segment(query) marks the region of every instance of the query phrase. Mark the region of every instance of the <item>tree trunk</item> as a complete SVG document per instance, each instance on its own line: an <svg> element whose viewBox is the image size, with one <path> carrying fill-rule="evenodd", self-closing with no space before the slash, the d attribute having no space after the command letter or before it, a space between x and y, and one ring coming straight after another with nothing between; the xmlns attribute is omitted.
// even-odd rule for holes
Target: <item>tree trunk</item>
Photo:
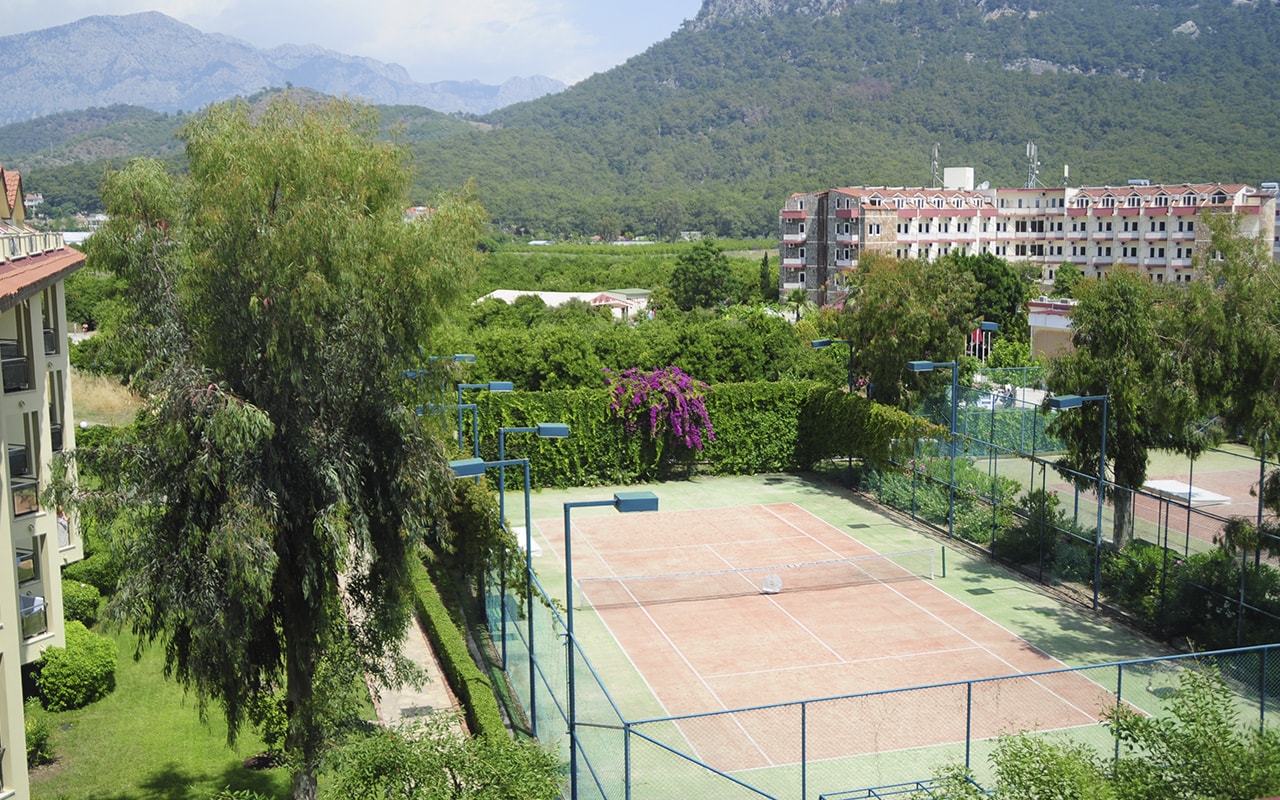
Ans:
<svg viewBox="0 0 1280 800"><path fill-rule="evenodd" d="M1116 486L1110 488L1114 515L1114 521L1112 534L1114 550L1120 551L1127 545L1132 537L1133 529L1132 509L1133 499L1133 493L1129 489Z"/></svg>

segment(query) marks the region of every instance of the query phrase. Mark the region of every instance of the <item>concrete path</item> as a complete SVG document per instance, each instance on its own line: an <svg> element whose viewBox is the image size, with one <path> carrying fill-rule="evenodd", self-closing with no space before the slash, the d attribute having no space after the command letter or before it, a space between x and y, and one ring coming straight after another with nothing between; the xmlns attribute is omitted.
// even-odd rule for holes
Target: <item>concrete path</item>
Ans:
<svg viewBox="0 0 1280 800"><path fill-rule="evenodd" d="M421 667L428 680L422 687L404 686L373 691L373 700L378 718L384 725L391 726L420 719L438 711L452 712L460 715L461 707L450 689L441 669L439 661L415 617L411 622L406 632L402 654Z"/></svg>

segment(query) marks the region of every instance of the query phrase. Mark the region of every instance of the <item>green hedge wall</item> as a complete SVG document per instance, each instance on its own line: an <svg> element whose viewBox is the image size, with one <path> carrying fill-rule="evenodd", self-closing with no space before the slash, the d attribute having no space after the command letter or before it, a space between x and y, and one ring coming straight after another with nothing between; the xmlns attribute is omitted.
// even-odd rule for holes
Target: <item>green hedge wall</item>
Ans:
<svg viewBox="0 0 1280 800"><path fill-rule="evenodd" d="M705 400L716 438L694 457L698 471L716 475L749 474L805 470L824 458L840 458L851 454L874 464L885 464L894 445L934 432L934 426L894 408L880 405L818 382L757 382L712 385ZM497 460L499 427L527 427L539 422L561 422L570 425L571 435L567 440L539 439L534 433L506 435L506 458L530 458L533 486L621 485L657 480L678 475L687 460L681 446L665 442L661 448L641 434L628 434L609 409L610 395L606 390L584 389L541 392L479 393L473 397L479 408L482 457ZM509 489L522 481L519 469L506 470Z"/></svg>
<svg viewBox="0 0 1280 800"><path fill-rule="evenodd" d="M474 734L505 734L505 724L490 681L472 659L463 634L457 622L447 609L426 568L414 558L409 560L410 574L414 589L415 610L435 653L440 659L446 678L464 709L469 729Z"/></svg>

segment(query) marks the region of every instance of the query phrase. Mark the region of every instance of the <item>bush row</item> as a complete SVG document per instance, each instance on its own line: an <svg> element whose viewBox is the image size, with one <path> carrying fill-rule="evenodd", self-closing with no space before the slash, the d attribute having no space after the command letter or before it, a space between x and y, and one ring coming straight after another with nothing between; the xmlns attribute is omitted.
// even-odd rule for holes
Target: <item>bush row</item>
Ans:
<svg viewBox="0 0 1280 800"><path fill-rule="evenodd" d="M426 568L414 558L409 561L416 613L436 654L440 659L445 676L464 709L469 728L473 734L502 734L505 730L505 724L490 681L472 659L459 623L446 607Z"/></svg>
<svg viewBox="0 0 1280 800"><path fill-rule="evenodd" d="M1192 644L1196 649L1209 650L1272 643L1280 636L1280 570L1263 560L1219 550L1187 555L1138 538L1119 551L1104 547L1100 557L1100 594L1154 638ZM1092 526L1078 524L1062 507L1057 493L1035 488L1017 497L1017 483L1000 477L996 492L996 512L992 513L990 477L967 458L957 458L954 466L956 482L954 524L955 537L974 543L996 558L1045 583L1073 585L1087 593L1094 579L1095 533ZM864 471L859 488L873 494L881 502L945 530L947 526L949 459L943 455L911 462L909 472Z"/></svg>
<svg viewBox="0 0 1280 800"><path fill-rule="evenodd" d="M479 407L481 456L491 461L499 458L498 428L530 426L538 422L568 423L572 433L568 440L539 439L531 434L506 437L506 458L529 458L534 486L621 485L669 478L686 468L691 454L699 471L719 476L808 470L821 459L854 455L872 464L887 464L893 442L909 441L935 428L915 417L818 382L760 382L712 385L705 400L715 437L694 455L677 442L653 443L644 434L629 434L609 409L611 398L607 390L570 390L535 392L482 393L474 397ZM508 490L523 480L517 470L507 470ZM463 420L469 433L471 421Z"/></svg>

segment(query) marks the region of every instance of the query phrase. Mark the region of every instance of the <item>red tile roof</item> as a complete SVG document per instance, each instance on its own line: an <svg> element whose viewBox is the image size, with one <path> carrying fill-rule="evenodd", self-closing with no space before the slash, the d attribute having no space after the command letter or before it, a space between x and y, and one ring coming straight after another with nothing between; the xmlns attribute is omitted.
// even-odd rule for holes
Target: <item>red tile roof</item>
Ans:
<svg viewBox="0 0 1280 800"><path fill-rule="evenodd" d="M42 255L0 264L0 312L7 311L23 300L37 294L81 267L86 257L84 253L70 247Z"/></svg>
<svg viewBox="0 0 1280 800"><path fill-rule="evenodd" d="M7 210L11 212L21 204L21 179L19 173L9 170L4 170L3 176L8 206Z"/></svg>

